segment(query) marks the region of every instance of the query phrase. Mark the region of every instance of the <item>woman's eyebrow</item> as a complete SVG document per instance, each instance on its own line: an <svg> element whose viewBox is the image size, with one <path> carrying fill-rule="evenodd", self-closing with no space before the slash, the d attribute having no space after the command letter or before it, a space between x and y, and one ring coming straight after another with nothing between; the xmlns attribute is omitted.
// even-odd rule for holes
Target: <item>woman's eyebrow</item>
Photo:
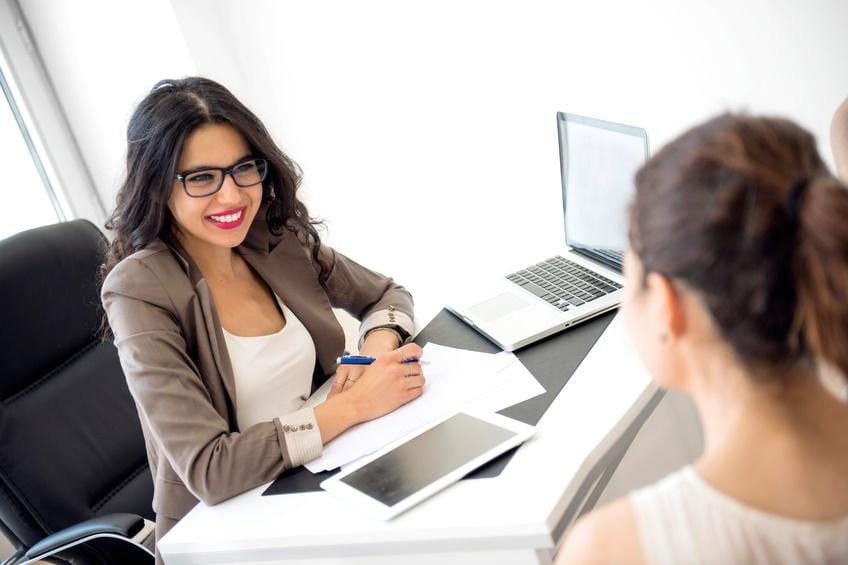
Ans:
<svg viewBox="0 0 848 565"><path fill-rule="evenodd" d="M243 161L248 159L252 157L252 153L248 153L237 159L228 167L221 167L213 165L199 165L195 166L179 171L181 174L185 174L202 170L209 169L215 169L228 168L236 165Z"/></svg>

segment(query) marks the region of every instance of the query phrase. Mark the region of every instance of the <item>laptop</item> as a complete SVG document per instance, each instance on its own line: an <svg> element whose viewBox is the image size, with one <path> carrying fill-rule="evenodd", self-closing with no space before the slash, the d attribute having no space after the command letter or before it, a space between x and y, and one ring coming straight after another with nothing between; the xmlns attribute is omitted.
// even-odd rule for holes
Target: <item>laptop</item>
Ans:
<svg viewBox="0 0 848 565"><path fill-rule="evenodd" d="M469 301L448 304L447 308L504 350L513 351L615 308L622 302L624 280L622 276L623 254L627 246L628 209L634 190L634 174L648 157L648 138L645 129L568 113L557 113L565 234L565 246L556 254L511 272L488 284L480 284L486 291Z"/></svg>

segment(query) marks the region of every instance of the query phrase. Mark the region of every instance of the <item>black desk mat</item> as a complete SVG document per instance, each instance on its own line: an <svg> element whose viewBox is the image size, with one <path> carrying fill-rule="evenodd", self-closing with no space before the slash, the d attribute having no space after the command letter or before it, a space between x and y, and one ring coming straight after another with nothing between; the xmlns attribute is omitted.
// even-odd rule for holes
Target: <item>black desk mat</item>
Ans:
<svg viewBox="0 0 848 565"><path fill-rule="evenodd" d="M517 357L545 388L546 393L500 411L504 415L531 425L536 425L615 315L615 312L610 312L526 347L516 352ZM446 310L442 310L416 337L415 342L422 346L431 341L445 346L496 354L500 349ZM313 474L302 466L285 472L263 492L263 496L318 491L320 482L336 473L335 470ZM464 479L497 477L506 466L514 453L513 449L475 470Z"/></svg>

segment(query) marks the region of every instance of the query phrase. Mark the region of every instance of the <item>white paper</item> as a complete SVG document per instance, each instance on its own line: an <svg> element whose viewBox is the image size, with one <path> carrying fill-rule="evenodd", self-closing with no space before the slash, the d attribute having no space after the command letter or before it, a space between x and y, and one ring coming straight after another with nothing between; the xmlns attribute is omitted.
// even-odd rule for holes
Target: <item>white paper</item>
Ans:
<svg viewBox="0 0 848 565"><path fill-rule="evenodd" d="M306 468L313 473L337 468L374 451L447 413L458 409L471 400L478 398L507 382L513 374L509 369L516 361L512 354L487 354L456 349L429 342L424 348L423 358L430 364L424 366L426 381L424 394L415 400L380 418L360 424L346 431L324 447L322 456L306 464Z"/></svg>
<svg viewBox="0 0 848 565"><path fill-rule="evenodd" d="M515 357L513 362L500 371L507 378L504 383L485 394L465 404L462 409L474 412L497 412L516 404L545 393L545 389L523 364Z"/></svg>

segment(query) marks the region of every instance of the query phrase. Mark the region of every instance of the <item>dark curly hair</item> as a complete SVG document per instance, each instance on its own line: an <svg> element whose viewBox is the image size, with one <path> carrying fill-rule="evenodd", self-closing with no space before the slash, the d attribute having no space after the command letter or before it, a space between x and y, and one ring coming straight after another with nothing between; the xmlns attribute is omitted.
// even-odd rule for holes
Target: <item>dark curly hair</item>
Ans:
<svg viewBox="0 0 848 565"><path fill-rule="evenodd" d="M322 222L310 217L304 204L296 196L302 177L301 168L278 148L262 122L225 87L207 78L189 77L181 79L161 79L136 107L128 123L126 174L117 196L115 209L104 226L115 234L100 270L100 283L123 258L148 246L157 239L172 241L172 221L167 205L173 187L177 164L186 138L199 127L212 123L228 123L243 135L253 153L268 160L268 173L263 185L262 204L266 211L266 220L271 234L280 235L286 230L296 234L309 249L319 271L319 282L325 286L330 268L319 257L320 238L316 228ZM104 333L108 333L108 324L104 321Z"/></svg>

